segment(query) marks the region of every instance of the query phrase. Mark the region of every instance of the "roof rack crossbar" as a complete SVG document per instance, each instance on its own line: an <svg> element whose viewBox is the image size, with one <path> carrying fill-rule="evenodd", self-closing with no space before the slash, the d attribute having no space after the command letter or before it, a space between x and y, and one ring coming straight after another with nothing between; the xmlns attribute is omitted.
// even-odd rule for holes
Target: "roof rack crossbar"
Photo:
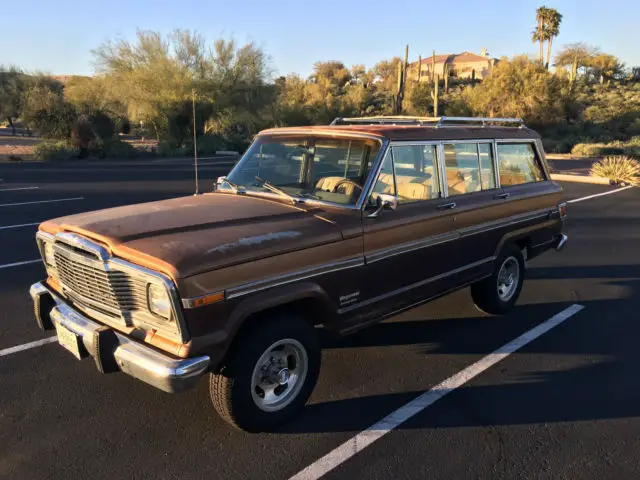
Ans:
<svg viewBox="0 0 640 480"><path fill-rule="evenodd" d="M404 116L373 116L371 117L353 117L349 118L337 117L331 123L331 125L373 125L377 124L384 125L412 125L431 126L436 128L446 126L480 126L484 128L491 127L505 127L505 124L515 124L516 129L525 127L524 121L520 118L469 117L452 117L448 116L434 117Z"/></svg>

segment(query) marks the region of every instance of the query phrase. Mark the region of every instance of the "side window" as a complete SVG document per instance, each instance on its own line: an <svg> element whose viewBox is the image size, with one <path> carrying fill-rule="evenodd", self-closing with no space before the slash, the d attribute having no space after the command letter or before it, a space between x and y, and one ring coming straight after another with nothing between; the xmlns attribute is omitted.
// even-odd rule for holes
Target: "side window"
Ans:
<svg viewBox="0 0 640 480"><path fill-rule="evenodd" d="M394 178L393 165L391 150L388 150L384 157L378 178L373 188L371 197L375 204L378 194L384 193L387 194L396 195L395 182Z"/></svg>
<svg viewBox="0 0 640 480"><path fill-rule="evenodd" d="M496 188L495 173L495 165L493 159L493 154L492 145L487 143L478 144L478 149L480 161L480 166L481 172L480 171L482 191Z"/></svg>
<svg viewBox="0 0 640 480"><path fill-rule="evenodd" d="M543 172L533 146L531 143L499 143L497 146L498 158L500 181L502 186L507 186L540 181L544 180Z"/></svg>
<svg viewBox="0 0 640 480"><path fill-rule="evenodd" d="M482 190L479 168L478 145L475 143L457 143L455 144L444 144L446 176L449 196L453 196Z"/></svg>
<svg viewBox="0 0 640 480"><path fill-rule="evenodd" d="M435 160L436 156L436 145L403 145L392 147L398 203L402 204L438 198L440 194Z"/></svg>
<svg viewBox="0 0 640 480"><path fill-rule="evenodd" d="M373 189L373 201L379 193L393 194L397 196L399 205L441 197L440 192L436 164L436 145L402 145L392 147L386 155L377 181Z"/></svg>

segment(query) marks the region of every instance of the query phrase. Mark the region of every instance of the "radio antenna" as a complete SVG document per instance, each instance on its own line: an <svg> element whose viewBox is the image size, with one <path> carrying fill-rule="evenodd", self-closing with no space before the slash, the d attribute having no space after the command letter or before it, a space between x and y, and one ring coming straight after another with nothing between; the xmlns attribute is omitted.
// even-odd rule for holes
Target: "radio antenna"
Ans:
<svg viewBox="0 0 640 480"><path fill-rule="evenodd" d="M193 124L193 136L194 158L195 180L195 191L194 196L199 194L198 169L197 143L196 123L195 104L195 99L196 93L194 87L192 90L192 102Z"/></svg>

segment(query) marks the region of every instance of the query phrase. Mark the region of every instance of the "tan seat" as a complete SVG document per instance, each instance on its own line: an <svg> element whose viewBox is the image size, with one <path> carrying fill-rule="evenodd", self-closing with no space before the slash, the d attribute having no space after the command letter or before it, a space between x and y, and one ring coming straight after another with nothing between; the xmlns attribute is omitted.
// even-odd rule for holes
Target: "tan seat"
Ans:
<svg viewBox="0 0 640 480"><path fill-rule="evenodd" d="M501 185L516 185L524 183L527 181L525 175L521 173L509 172L500 172L500 181Z"/></svg>
<svg viewBox="0 0 640 480"><path fill-rule="evenodd" d="M446 173L447 177L447 181L448 189L449 193L459 194L463 194L467 192L467 189L464 176L456 169L447 169Z"/></svg>

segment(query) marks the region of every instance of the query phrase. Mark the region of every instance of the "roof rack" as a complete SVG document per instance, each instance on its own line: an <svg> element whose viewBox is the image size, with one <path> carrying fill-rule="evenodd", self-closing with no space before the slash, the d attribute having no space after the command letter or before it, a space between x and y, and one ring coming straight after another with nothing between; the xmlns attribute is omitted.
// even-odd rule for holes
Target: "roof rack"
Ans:
<svg viewBox="0 0 640 480"><path fill-rule="evenodd" d="M437 128L447 126L476 126L485 128L488 127L507 127L524 128L526 123L520 118L503 118L481 117L447 117L449 116L435 117L403 116L373 116L371 117L354 117L348 118L338 117L333 120L330 125L412 125L429 126Z"/></svg>

